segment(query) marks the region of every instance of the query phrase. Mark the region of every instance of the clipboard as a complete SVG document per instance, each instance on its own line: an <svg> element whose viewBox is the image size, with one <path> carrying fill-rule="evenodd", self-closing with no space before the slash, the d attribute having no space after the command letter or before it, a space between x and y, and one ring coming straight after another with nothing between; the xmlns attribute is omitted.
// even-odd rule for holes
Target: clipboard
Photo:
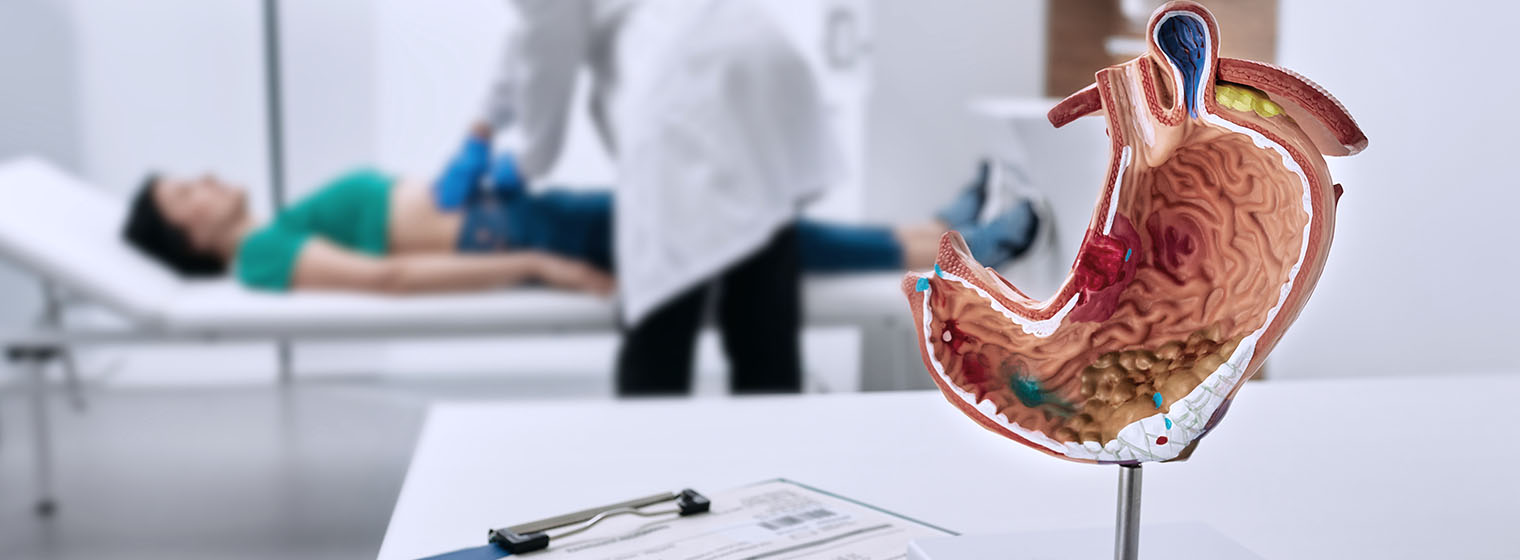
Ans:
<svg viewBox="0 0 1520 560"><path fill-rule="evenodd" d="M708 497L691 490L657 494L488 531L488 544L430 557L422 560L461 560L496 559L511 555L529 558L591 560L621 558L738 560L742 559L799 560L836 557L846 553L860 559L901 558L911 539L957 535L951 531L853 499L780 478L747 485ZM676 502L675 507L661 505Z"/></svg>

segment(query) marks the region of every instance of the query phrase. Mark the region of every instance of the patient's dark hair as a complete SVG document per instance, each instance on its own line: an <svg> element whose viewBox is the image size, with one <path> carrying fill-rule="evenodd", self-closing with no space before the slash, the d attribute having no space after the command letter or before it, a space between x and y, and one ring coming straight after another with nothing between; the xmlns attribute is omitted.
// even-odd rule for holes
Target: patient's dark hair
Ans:
<svg viewBox="0 0 1520 560"><path fill-rule="evenodd" d="M157 174L148 174L132 203L123 232L124 238L135 247L182 275L194 277L219 275L225 272L226 264L220 257L197 250L183 231L167 219L158 205L153 191L158 179Z"/></svg>

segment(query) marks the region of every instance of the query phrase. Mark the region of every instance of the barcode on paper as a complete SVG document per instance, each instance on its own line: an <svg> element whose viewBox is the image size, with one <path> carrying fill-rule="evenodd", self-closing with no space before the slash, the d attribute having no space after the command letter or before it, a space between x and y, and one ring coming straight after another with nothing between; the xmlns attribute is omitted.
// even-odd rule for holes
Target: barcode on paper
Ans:
<svg viewBox="0 0 1520 560"><path fill-rule="evenodd" d="M761 526L774 531L811 521L835 516L835 512L825 509L820 508L792 514L791 514L760 523Z"/></svg>

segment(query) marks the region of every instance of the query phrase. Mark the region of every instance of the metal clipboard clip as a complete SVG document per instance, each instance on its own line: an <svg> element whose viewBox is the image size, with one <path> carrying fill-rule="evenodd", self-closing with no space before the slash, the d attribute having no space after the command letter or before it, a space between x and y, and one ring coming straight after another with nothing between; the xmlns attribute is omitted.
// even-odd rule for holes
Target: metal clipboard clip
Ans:
<svg viewBox="0 0 1520 560"><path fill-rule="evenodd" d="M606 518L625 514L651 517L674 514L683 517L710 511L710 499L691 489L685 489L679 492L667 492L599 507L593 508L499 529L493 529L488 532L489 542L514 555L545 549L549 546L551 539L557 539L584 532ZM676 502L676 509L647 510L643 508L672 501ZM549 530L572 527L550 535Z"/></svg>

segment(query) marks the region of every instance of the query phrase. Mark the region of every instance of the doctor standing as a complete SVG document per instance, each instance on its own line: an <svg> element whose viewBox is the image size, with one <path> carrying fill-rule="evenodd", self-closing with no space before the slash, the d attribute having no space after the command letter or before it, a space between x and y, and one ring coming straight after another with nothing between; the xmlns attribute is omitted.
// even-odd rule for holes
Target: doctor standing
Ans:
<svg viewBox="0 0 1520 560"><path fill-rule="evenodd" d="M624 336L617 360L616 388L621 395L678 394L690 392L696 338L711 303L730 365L730 384L735 392L795 392L801 389L799 266L794 222L803 204L819 195L836 178L839 149L829 131L818 86L801 56L755 0L513 0L519 24L511 31L474 144L482 166L491 157L483 139L504 135L507 150L488 165L495 184L521 185L548 172L561 152L577 78L586 70L591 80L591 116L618 170L613 249Z"/></svg>

